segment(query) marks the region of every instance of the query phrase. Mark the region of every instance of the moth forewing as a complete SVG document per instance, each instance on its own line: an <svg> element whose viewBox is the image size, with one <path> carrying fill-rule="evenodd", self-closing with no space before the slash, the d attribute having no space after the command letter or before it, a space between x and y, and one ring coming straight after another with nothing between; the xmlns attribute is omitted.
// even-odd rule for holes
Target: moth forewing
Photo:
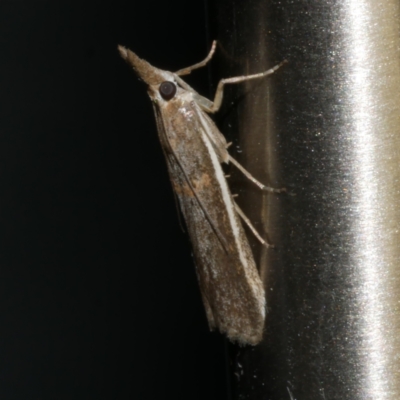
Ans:
<svg viewBox="0 0 400 400"><path fill-rule="evenodd" d="M190 102L182 103L178 100L169 102L168 107L160 105L160 112L163 128L160 137L166 156L170 176L181 207L192 242L200 286L209 322L211 328L217 327L232 340L254 344L261 340L265 315L265 299L263 286L259 277L249 245L238 217L217 155L210 140L196 117ZM166 118L174 103L175 118Z"/></svg>
<svg viewBox="0 0 400 400"><path fill-rule="evenodd" d="M231 340L244 344L258 344L262 338L265 316L265 292L248 241L243 229L238 212L221 167L221 162L229 162L231 158L227 151L227 142L214 123L204 112L216 112L222 100L222 88L225 83L235 83L245 80L244 77L232 78L220 82L214 103L196 92L175 73L158 69L141 59L129 50L119 46L120 55L125 59L148 86L148 93L153 102L159 136L166 160L171 181L187 226L193 249L197 274L209 324L211 329L216 327ZM215 48L215 42L206 60L177 72L181 75L189 73L194 69L204 65L211 57ZM250 78L266 76L278 68L278 66L264 73L250 76Z"/></svg>

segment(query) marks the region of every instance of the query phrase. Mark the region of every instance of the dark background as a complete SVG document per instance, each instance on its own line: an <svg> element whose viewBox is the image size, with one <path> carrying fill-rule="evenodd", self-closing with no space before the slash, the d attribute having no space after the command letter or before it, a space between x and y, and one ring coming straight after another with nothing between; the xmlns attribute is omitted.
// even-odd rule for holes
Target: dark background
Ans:
<svg viewBox="0 0 400 400"><path fill-rule="evenodd" d="M202 1L145 2L129 1L98 2L86 1L4 1L0 3L0 100L0 234L0 399L154 399L170 397L177 399L225 399L224 341L218 333L209 333L198 289L188 239L180 228L163 157L158 141L152 108L145 89L118 55L116 47L119 43L127 46L158 67L173 70L195 63L205 56L212 40L206 34L207 9ZM208 73L205 68L187 81L208 96Z"/></svg>

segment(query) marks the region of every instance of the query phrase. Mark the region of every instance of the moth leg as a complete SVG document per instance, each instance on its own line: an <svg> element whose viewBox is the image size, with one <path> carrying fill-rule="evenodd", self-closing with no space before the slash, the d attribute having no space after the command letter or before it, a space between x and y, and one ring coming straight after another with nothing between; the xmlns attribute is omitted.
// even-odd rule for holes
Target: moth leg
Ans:
<svg viewBox="0 0 400 400"><path fill-rule="evenodd" d="M206 58L202 61L193 65L179 70L174 73L178 75L179 76L187 75L189 74L194 70L202 67L206 65L211 59L216 49L216 44L218 43L214 40L210 51Z"/></svg>
<svg viewBox="0 0 400 400"><path fill-rule="evenodd" d="M286 192L286 188L273 188L265 185L260 182L255 178L240 164L233 158L229 155L229 161L237 168L252 182L261 189L261 190L275 193L279 193Z"/></svg>
<svg viewBox="0 0 400 400"><path fill-rule="evenodd" d="M223 79L219 81L213 103L211 107L207 111L211 113L214 113L218 111L222 103L223 95L223 89L225 84L233 84L255 79L262 78L267 76L273 73L288 61L285 60L268 70L261 73L250 75L241 76Z"/></svg>
<svg viewBox="0 0 400 400"><path fill-rule="evenodd" d="M249 228L261 244L268 248L274 248L275 246L265 241L257 231L250 221L243 212L238 205L234 202L236 211L241 218Z"/></svg>

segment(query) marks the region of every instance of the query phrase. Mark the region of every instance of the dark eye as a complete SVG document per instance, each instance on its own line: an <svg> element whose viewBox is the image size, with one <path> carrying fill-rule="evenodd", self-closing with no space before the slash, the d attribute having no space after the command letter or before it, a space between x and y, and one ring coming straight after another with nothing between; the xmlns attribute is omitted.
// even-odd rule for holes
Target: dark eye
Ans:
<svg viewBox="0 0 400 400"><path fill-rule="evenodd" d="M176 92L177 89L175 84L169 81L162 82L159 88L159 91L164 100L168 100L172 99L175 96Z"/></svg>

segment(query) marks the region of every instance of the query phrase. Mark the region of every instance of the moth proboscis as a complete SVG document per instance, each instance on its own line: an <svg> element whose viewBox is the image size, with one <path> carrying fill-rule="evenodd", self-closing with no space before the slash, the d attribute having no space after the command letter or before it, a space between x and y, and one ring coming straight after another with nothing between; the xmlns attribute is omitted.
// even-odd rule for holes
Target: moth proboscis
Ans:
<svg viewBox="0 0 400 400"><path fill-rule="evenodd" d="M259 182L235 160L229 155L227 142L214 123L206 113L214 113L221 107L224 85L265 77L276 71L285 61L264 72L252 75L223 79L218 83L214 102L200 95L179 77L205 65L211 59L216 47L214 40L210 53L203 61L174 73L156 68L125 47L119 46L119 51L122 57L148 86L148 92L153 105L160 140L167 164L171 182L185 220L193 248L197 274L210 329L217 327L233 341L243 344L255 345L261 341L263 335L266 307L264 287L257 270L252 252L240 220L241 218L264 246L270 246L257 232L235 202L229 189L221 164L230 162L262 190L279 193L286 190L268 187Z"/></svg>

